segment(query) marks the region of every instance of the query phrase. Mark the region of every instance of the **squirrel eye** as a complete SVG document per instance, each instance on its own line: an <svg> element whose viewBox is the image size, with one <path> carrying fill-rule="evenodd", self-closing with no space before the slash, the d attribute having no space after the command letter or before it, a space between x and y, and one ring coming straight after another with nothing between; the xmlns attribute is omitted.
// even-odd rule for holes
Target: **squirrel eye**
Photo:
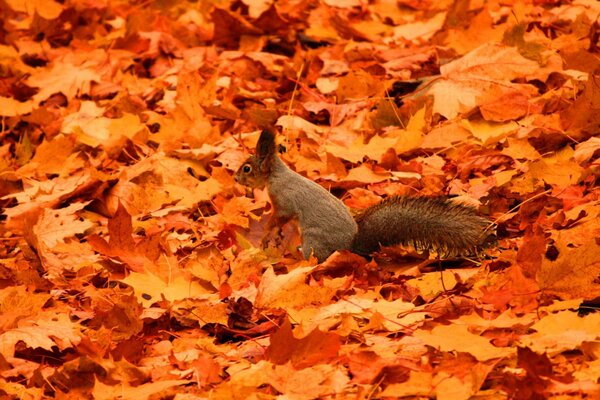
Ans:
<svg viewBox="0 0 600 400"><path fill-rule="evenodd" d="M245 173L247 173L251 172L252 169L250 165L247 164L243 166L242 171Z"/></svg>

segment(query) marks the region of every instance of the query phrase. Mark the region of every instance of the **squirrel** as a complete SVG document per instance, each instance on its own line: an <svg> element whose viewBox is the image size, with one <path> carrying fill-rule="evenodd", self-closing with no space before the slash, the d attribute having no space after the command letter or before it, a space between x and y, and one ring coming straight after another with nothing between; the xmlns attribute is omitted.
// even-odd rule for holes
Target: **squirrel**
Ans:
<svg viewBox="0 0 600 400"><path fill-rule="evenodd" d="M368 256L380 250L380 246L411 245L418 251L435 251L440 257L455 257L475 254L495 241L495 235L488 230L492 225L487 219L480 217L472 207L453 203L446 199L438 198L403 196L393 196L363 211L355 219L343 202L321 186L288 168L276 153L275 134L268 130L263 130L257 143L255 153L244 162L235 174L236 182L252 188L262 188L266 187L274 209L273 215L267 224L267 232L263 238L263 245L275 228L281 234L281 227L291 219L297 219L301 235L303 257L308 259L311 253L321 262L338 250L349 250L359 255Z"/></svg>

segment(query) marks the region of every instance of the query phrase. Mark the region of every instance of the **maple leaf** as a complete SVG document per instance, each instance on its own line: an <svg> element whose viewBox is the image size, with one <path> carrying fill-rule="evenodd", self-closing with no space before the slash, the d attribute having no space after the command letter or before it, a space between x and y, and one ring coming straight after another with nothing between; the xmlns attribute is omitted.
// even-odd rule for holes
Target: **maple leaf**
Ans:
<svg viewBox="0 0 600 400"><path fill-rule="evenodd" d="M107 385L96 379L94 386L93 393L94 399L101 400L106 400L118 398L123 400L146 399L173 387L187 384L190 382L186 380L167 380L141 384L138 386L130 386L126 381L118 385Z"/></svg>
<svg viewBox="0 0 600 400"><path fill-rule="evenodd" d="M97 147L101 146L111 153L113 149L122 147L127 139L132 139L143 140L146 128L141 122L138 116L128 113L119 118L107 118L102 116L105 111L103 108L97 107L95 103L90 101L83 101L79 112L73 113L65 118L61 129L63 133L75 136L78 142L93 147Z"/></svg>
<svg viewBox="0 0 600 400"><path fill-rule="evenodd" d="M391 358L393 359L383 359L374 352L370 351L362 351L349 356L349 370L355 378L355 381L359 383L367 383L384 382L388 384L393 384L406 381L409 377L410 369L416 369L416 366L406 360Z"/></svg>
<svg viewBox="0 0 600 400"><path fill-rule="evenodd" d="M115 257L125 262L135 271L142 271L159 257L158 241L159 237L157 235L144 238L136 243L133 237L133 227L131 217L125 208L119 202L119 206L114 216L108 221L109 239L108 243L104 238L97 235L90 235L87 240L95 250L109 257Z"/></svg>
<svg viewBox="0 0 600 400"><path fill-rule="evenodd" d="M591 75L585 84L585 88L582 94L574 101L572 105L561 113L561 118L564 128L572 132L577 135L581 132L588 133L597 132L600 121L598 114L600 110L600 101L598 100L600 93L600 77L596 75Z"/></svg>
<svg viewBox="0 0 600 400"><path fill-rule="evenodd" d="M50 1L44 0L6 0L7 3L14 11L25 12L31 16L37 14L42 17L49 20L55 19L60 15L64 8L63 5L51 0Z"/></svg>
<svg viewBox="0 0 600 400"><path fill-rule="evenodd" d="M600 274L600 246L596 239L600 233L597 225L599 206L589 208L590 215L583 219L575 226L570 229L556 232L554 247L558 253L557 257L553 258L544 257L537 273L537 279L541 288L547 293L555 294L565 299L574 298L581 298L592 299L600 295L600 286L597 281Z"/></svg>
<svg viewBox="0 0 600 400"><path fill-rule="evenodd" d="M23 286L14 286L0 290L0 312L3 316L3 321L0 327L0 331L5 331L16 327L19 320L31 317L35 317L38 312L42 309L44 305L50 298L49 294L37 293L32 293Z"/></svg>
<svg viewBox="0 0 600 400"><path fill-rule="evenodd" d="M598 335L597 328L600 323L600 315L596 314L592 314L581 317L571 311L563 311L553 314L549 314L530 327L537 332L520 338L520 343L526 346L530 349L538 353L543 353L554 354L573 349L580 345L582 342L596 339Z"/></svg>
<svg viewBox="0 0 600 400"><path fill-rule="evenodd" d="M46 208L54 208L62 202L72 198L79 194L90 191L99 186L100 181L84 173L82 174L74 174L67 177L50 180L41 181L31 180L27 181L28 186L25 190L6 196L10 198L15 198L19 204L13 207L4 209L3 213L7 218L7 227L16 232L23 232L33 226L31 225L32 219L37 221L37 216Z"/></svg>
<svg viewBox="0 0 600 400"><path fill-rule="evenodd" d="M336 289L322 286L310 286L305 283L307 275L315 268L311 267L299 267L287 274L276 276L272 268L268 268L264 273L260 282L256 299L256 307L265 307L300 308L303 306L314 304L328 304L335 293Z"/></svg>
<svg viewBox="0 0 600 400"><path fill-rule="evenodd" d="M8 330L0 334L0 350L3 355L7 357L14 357L15 352L15 348L18 342L24 342L27 347L32 349L41 348L50 351L55 347L62 351L72 347L80 342L82 336L78 325L71 322L68 315L64 313L55 313L46 311L37 315L35 320L21 321L17 327Z"/></svg>
<svg viewBox="0 0 600 400"><path fill-rule="evenodd" d="M41 102L49 98L53 94L58 93L62 93L69 98L73 98L78 94L85 94L89 93L91 82L94 81L100 82L101 78L100 74L86 62L79 64L74 64L68 61L61 62L57 61L50 70L42 70L33 74L28 78L27 83L32 86L40 88L39 92L32 99L37 103Z"/></svg>
<svg viewBox="0 0 600 400"><path fill-rule="evenodd" d="M208 297L212 292L204 288L197 282L190 282L190 278L183 276L178 276L167 282L164 281L159 277L149 272L132 272L125 278L120 281L129 285L133 288L140 303L149 308L153 303L161 301L163 298L172 302L178 300L189 298L199 298L203 296Z"/></svg>
<svg viewBox="0 0 600 400"><path fill-rule="evenodd" d="M337 334L322 332L316 329L301 339L296 339L293 334L290 322L287 319L283 324L276 332L271 335L270 345L265 352L265 357L272 362L276 364L283 364L290 362L295 368L300 369L312 366L319 363L326 363L337 356L341 343L341 339Z"/></svg>
<svg viewBox="0 0 600 400"><path fill-rule="evenodd" d="M31 113L34 107L34 103L30 101L24 102L20 102L12 98L4 97L0 97L0 115L10 117L25 114Z"/></svg>
<svg viewBox="0 0 600 400"><path fill-rule="evenodd" d="M517 78L534 75L539 69L538 63L527 59L520 55L516 49L496 44L486 44L472 51L463 57L445 65L440 68L442 79L433 83L428 91L434 98L433 111L439 113L450 120L461 113L469 111L476 106L484 104L500 96L504 96L512 92L529 98L536 93L530 86L509 83Z"/></svg>
<svg viewBox="0 0 600 400"><path fill-rule="evenodd" d="M1 2L0 87L0 314L0 393L10 397L156 398L177 397L240 399L275 396L280 398L413 397L447 400L507 396L522 400L556 396L598 398L598 317L590 311L598 298L597 162L598 152L598 3L590 0L517 2L511 7L477 3L404 0L287 1L187 2L82 2L8 0ZM284 161L294 170L319 183L350 206L364 209L393 194L450 195L475 205L498 222L499 244L480 265L467 261L447 261L441 274L391 251L366 260L343 250L316 267L315 260L299 260L297 226L285 226L281 246L258 249L270 208L268 190L256 190L248 198L233 177L263 129L279 126ZM439 296L455 285L451 296Z"/></svg>
<svg viewBox="0 0 600 400"><path fill-rule="evenodd" d="M467 327L459 325L440 325L432 329L431 332L421 331L415 332L414 336L422 340L427 344L444 351L456 351L469 353L479 360L484 361L496 358L509 357L515 353L515 350L510 348L502 348L493 346L486 338L470 333Z"/></svg>

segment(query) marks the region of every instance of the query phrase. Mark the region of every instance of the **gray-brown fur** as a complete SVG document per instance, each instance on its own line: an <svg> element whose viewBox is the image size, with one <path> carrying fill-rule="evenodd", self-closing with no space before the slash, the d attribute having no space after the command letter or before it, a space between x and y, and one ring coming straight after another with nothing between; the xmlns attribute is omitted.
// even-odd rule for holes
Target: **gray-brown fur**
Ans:
<svg viewBox="0 0 600 400"><path fill-rule="evenodd" d="M394 196L368 209L362 214L357 217L358 233L354 240L351 248L355 253L367 255L379 250L380 246L410 245L419 250L433 250L444 257L464 256L476 253L491 242L493 235L488 229L490 225L489 221L477 215L474 208L437 198Z"/></svg>
<svg viewBox="0 0 600 400"><path fill-rule="evenodd" d="M267 184L267 188L278 217L298 219L302 240L302 250L306 259L313 249L316 259L323 260L336 250L349 249L357 230L356 224L348 210L342 202L316 183L305 178L289 169L280 159L276 156Z"/></svg>
<svg viewBox="0 0 600 400"><path fill-rule="evenodd" d="M356 223L343 203L321 186L289 169L275 153L275 136L271 133L266 131L261 134L257 147L257 154L249 158L236 173L236 178L240 183L253 187L266 187L274 207L273 224L281 224L291 219L297 219L302 239L302 249L305 259L313 251L316 258L323 261L336 250L349 249L357 230ZM250 169L247 173L243 171Z"/></svg>

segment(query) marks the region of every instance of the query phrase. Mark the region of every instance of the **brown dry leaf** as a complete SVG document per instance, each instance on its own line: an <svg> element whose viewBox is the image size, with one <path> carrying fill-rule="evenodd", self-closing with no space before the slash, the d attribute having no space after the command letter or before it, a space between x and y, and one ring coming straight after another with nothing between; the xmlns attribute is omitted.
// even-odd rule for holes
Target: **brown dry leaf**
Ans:
<svg viewBox="0 0 600 400"><path fill-rule="evenodd" d="M245 228L249 228L249 218L258 218L251 212L263 206L246 197L235 197L226 203L221 212L223 219L226 223L240 226Z"/></svg>
<svg viewBox="0 0 600 400"><path fill-rule="evenodd" d="M194 170L203 175L208 175L201 164L169 157L162 153L156 153L123 172L118 183L108 192L107 202L110 210L116 210L120 201L132 215L144 214L161 209L167 204L173 203L186 208L190 208L198 202L212 199L216 194L220 193L223 188L219 181L211 176L202 181L196 178L189 170Z"/></svg>
<svg viewBox="0 0 600 400"><path fill-rule="evenodd" d="M194 256L190 257L189 261L185 263L185 269L189 271L195 277L211 284L216 288L218 288L226 276L226 272L227 272L223 257L215 248L209 247L200 251Z"/></svg>
<svg viewBox="0 0 600 400"><path fill-rule="evenodd" d="M313 101L303 102L302 106L308 111L316 114L324 110L328 111L330 118L330 125L333 127L338 125L348 116L352 116L362 109L369 105L364 101L352 102L341 104L335 104L322 101L320 102Z"/></svg>
<svg viewBox="0 0 600 400"><path fill-rule="evenodd" d="M407 40L426 40L433 36L436 32L442 28L446 15L445 11L436 14L431 18L425 20L421 20L410 23L406 23L393 28L393 36L394 40L406 39ZM389 13L385 12L384 16L389 17ZM382 2L378 3L383 6L386 2ZM387 2L388 6L392 2ZM394 10L394 7L389 7L393 10Z"/></svg>
<svg viewBox="0 0 600 400"><path fill-rule="evenodd" d="M472 396L479 392L489 373L493 370L495 363L479 363L472 365L465 364L469 367L466 372L464 368L457 368L457 370L443 371L437 374L434 378L432 383L435 388L436 398L441 400L464 399L466 400L472 398Z"/></svg>
<svg viewBox="0 0 600 400"><path fill-rule="evenodd" d="M515 91L506 93L498 98L492 99L487 103L480 106L479 109L484 119L488 121L503 122L512 120L516 120L526 115L541 113L543 108L541 106L531 102L527 96L520 92Z"/></svg>
<svg viewBox="0 0 600 400"><path fill-rule="evenodd" d="M26 229L32 226L30 220L32 216L36 216L44 209L53 208L73 197L79 193L96 187L99 183L97 179L86 174L79 175L74 174L67 177L43 181L27 180L28 187L21 192L6 197L14 198L19 204L13 207L4 209L3 213L7 218L7 228L12 229L16 232L22 232Z"/></svg>
<svg viewBox="0 0 600 400"><path fill-rule="evenodd" d="M139 117L133 114L126 113L120 118L116 118L112 119L103 117L105 110L99 107L93 102L89 101L85 101L78 112L70 114L63 122L61 130L63 133L74 136L78 142L93 147L104 146L107 151L111 152L124 145L126 139L144 141L147 135L145 125L141 123Z"/></svg>
<svg viewBox="0 0 600 400"><path fill-rule="evenodd" d="M535 160L539 158L540 154L536 150L527 140L508 137L506 141L507 146L502 149L502 153L517 160Z"/></svg>
<svg viewBox="0 0 600 400"><path fill-rule="evenodd" d="M51 249L67 238L73 237L77 234L82 234L87 230L95 226L94 222L87 220L81 220L81 218L77 213L90 203L88 202L84 203L73 203L67 207L55 210L44 209L32 231L36 236L39 243L44 245L48 248Z"/></svg>
<svg viewBox="0 0 600 400"><path fill-rule="evenodd" d="M18 173L27 177L35 177L42 180L42 175L49 174L55 174L66 177L83 168L85 163L79 152L74 151L75 141L73 136L60 134L49 141L44 141L37 149L35 154L31 160L17 171Z"/></svg>
<svg viewBox="0 0 600 400"><path fill-rule="evenodd" d="M241 251L237 258L230 263L230 274L226 282L235 290L239 290L250 285L254 286L260 279L260 275L266 266L265 262L267 258L264 252L252 248Z"/></svg>
<svg viewBox="0 0 600 400"><path fill-rule="evenodd" d="M472 328L476 328L479 330L486 330L492 328L511 328L517 325L528 325L534 322L536 317L532 314L528 314L524 316L516 316L509 310L507 310L498 316L492 319L485 319L475 313L461 316L458 320L461 324L465 324Z"/></svg>

